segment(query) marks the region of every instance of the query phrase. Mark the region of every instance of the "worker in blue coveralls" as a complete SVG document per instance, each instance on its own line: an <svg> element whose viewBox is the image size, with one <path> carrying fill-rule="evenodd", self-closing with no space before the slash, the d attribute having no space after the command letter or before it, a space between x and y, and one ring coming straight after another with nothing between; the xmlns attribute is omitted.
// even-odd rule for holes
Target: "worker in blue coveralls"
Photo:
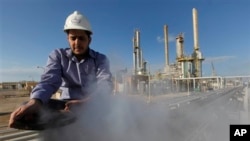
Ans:
<svg viewBox="0 0 250 141"><path fill-rule="evenodd" d="M89 46L91 42L91 38L92 32L90 24L86 17L77 11L75 11L67 17L65 23L64 27L64 31L67 35L67 39L69 43L70 48L64 48L56 49L52 51L48 58L47 64L44 72L41 77L41 80L31 92L30 100L13 111L10 117L9 122L9 127L16 128L25 128L29 129L29 127L23 127L23 124L19 125L17 121L22 120L21 122L34 118L31 115L36 112L46 104L55 109L69 110L76 105L81 105L87 101L91 101L96 94L103 93L112 93L113 86L112 81L112 76L110 71L109 60L105 55L93 50ZM56 102L51 99L52 95L60 89L61 90L61 94L60 98L63 103L63 108L62 106L56 107Z"/></svg>

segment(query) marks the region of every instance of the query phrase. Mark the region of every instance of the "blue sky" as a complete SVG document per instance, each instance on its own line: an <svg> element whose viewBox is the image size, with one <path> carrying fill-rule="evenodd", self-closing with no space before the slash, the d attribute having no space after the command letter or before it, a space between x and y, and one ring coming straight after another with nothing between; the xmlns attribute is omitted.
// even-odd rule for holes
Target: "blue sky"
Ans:
<svg viewBox="0 0 250 141"><path fill-rule="evenodd" d="M43 70L36 67L39 66L45 66L48 55L54 48L63 48L68 47L63 27L66 17L77 9L89 19L94 33L92 43L90 47L105 54L110 58L112 71L118 69L127 68L131 71L133 64L132 51L132 39L135 29L139 29L141 34L141 47L143 51L144 59L149 62L152 70L163 70L164 64L164 53L163 28L164 24L168 24L169 40L169 51L170 63L175 63L176 51L175 37L182 31L185 37L184 47L185 55L190 55L193 51L192 8L196 8L198 12L199 45L205 59L203 63L203 76L210 76L212 72L211 62L213 62L217 75L225 76L232 75L250 75L250 69L250 0L146 0L67 0L0 0L0 82L11 81L34 80L38 81Z"/></svg>

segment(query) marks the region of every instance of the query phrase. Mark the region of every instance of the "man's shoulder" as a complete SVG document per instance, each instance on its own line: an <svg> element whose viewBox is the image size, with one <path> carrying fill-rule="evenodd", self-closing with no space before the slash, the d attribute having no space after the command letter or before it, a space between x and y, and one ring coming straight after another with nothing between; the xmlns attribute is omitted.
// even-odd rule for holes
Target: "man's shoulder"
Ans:
<svg viewBox="0 0 250 141"><path fill-rule="evenodd" d="M58 55L63 55L70 56L72 54L70 48L57 48L53 50L52 49L51 54Z"/></svg>
<svg viewBox="0 0 250 141"><path fill-rule="evenodd" d="M107 58L105 54L99 52L92 49L90 49L90 56L96 59L102 59Z"/></svg>
<svg viewBox="0 0 250 141"><path fill-rule="evenodd" d="M58 48L54 49L54 51L66 53L69 52L71 52L71 49L69 48Z"/></svg>

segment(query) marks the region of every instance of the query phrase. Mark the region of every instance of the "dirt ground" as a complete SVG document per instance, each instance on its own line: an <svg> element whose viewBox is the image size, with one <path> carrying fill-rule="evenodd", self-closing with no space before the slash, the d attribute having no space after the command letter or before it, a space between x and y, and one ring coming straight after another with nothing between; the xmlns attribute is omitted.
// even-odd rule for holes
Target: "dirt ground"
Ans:
<svg viewBox="0 0 250 141"><path fill-rule="evenodd" d="M7 125L8 123L9 117L11 112L15 110L19 105L28 100L29 100L29 97L27 96L23 97L24 96L20 97L0 97L0 125Z"/></svg>

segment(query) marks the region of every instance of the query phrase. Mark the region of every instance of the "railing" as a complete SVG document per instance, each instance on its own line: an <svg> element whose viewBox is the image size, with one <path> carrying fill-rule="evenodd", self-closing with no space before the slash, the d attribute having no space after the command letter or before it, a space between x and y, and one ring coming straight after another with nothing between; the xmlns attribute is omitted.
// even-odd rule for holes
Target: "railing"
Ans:
<svg viewBox="0 0 250 141"><path fill-rule="evenodd" d="M39 133L35 131L21 130L9 128L6 126L1 126L0 131L0 141L22 141L33 140L37 140L39 136Z"/></svg>

